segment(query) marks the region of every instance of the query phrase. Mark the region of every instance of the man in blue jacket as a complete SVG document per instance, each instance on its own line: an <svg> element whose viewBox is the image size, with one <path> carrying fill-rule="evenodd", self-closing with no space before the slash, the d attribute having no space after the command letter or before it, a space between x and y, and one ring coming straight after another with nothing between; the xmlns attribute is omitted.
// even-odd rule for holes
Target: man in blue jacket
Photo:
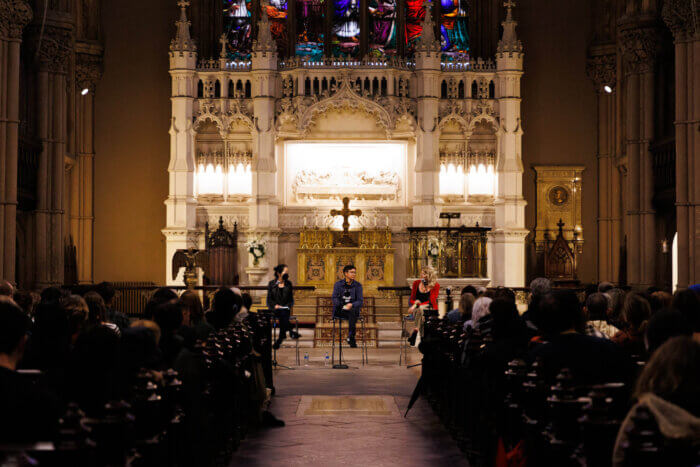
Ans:
<svg viewBox="0 0 700 467"><path fill-rule="evenodd" d="M343 269L344 278L334 284L332 297L333 307L333 316L342 319L347 319L349 324L348 341L349 346L353 348L357 347L355 338L356 326L356 322L359 316L361 308L363 304L363 292L362 285L355 280L356 272L355 266L351 265L346 265Z"/></svg>

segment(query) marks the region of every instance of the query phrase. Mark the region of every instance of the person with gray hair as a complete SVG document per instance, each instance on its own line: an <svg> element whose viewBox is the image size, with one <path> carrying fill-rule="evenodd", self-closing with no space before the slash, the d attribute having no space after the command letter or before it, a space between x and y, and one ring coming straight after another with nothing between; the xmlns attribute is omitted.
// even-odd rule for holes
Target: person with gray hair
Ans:
<svg viewBox="0 0 700 467"><path fill-rule="evenodd" d="M539 304L543 297L551 293L552 289L552 282L548 279L543 277L539 277L532 280L530 284L530 296L528 305L528 309L522 316L527 328L529 337L533 337L539 334L539 314L538 312Z"/></svg>
<svg viewBox="0 0 700 467"><path fill-rule="evenodd" d="M552 284L550 280L543 277L539 277L532 280L530 284L530 290L531 296L542 296L547 294L551 292L552 288Z"/></svg>
<svg viewBox="0 0 700 467"><path fill-rule="evenodd" d="M472 310L472 314L471 319L465 322L464 326L464 330L466 330L470 327L474 328L478 328L479 321L490 313L489 309L492 299L489 297L482 296L475 301Z"/></svg>

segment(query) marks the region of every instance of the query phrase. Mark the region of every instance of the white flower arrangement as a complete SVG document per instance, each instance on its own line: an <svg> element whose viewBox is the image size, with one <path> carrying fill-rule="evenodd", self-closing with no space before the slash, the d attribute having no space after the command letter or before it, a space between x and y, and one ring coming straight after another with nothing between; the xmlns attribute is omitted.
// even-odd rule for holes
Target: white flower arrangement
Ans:
<svg viewBox="0 0 700 467"><path fill-rule="evenodd" d="M249 253L253 256L253 263L256 267L260 260L265 256L266 252L266 241L263 239L254 239L246 243L247 248Z"/></svg>

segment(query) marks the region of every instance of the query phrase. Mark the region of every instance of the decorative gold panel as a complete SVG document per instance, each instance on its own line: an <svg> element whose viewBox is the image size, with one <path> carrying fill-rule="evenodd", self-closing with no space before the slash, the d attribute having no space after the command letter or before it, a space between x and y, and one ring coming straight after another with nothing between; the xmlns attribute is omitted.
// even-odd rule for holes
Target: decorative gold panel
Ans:
<svg viewBox="0 0 700 467"><path fill-rule="evenodd" d="M581 212L582 200L582 174L585 169L585 166L564 166L538 165L533 167L536 173L537 197L537 219L535 233L535 240L538 253L542 251L548 238L551 245L557 235L558 231L557 225L560 220L564 223L563 230L564 238L568 241L577 240L576 246L580 248L583 243L582 216Z"/></svg>

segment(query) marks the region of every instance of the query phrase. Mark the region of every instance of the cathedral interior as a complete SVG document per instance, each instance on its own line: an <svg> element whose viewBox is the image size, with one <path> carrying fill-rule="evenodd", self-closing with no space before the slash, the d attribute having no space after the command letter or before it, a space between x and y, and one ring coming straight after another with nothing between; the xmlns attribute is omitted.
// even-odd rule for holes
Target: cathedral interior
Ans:
<svg viewBox="0 0 700 467"><path fill-rule="evenodd" d="M285 464L282 453L260 454L275 438L254 429L281 422L266 409L253 415L214 391L202 399L180 401L177 372L190 371L168 330L167 305L177 301L183 328L190 322L187 300L195 296L201 323L217 331L200 336L192 314L191 334L177 330L178 345L196 357L219 358L237 369L235 394L252 406L269 404L273 372L282 395L273 404L275 415L300 422L290 434L297 445L315 452L311 438L321 429L355 441L331 446L317 458L301 455L288 465L378 464L376 432L391 433L385 448L404 463L478 465L522 455L541 465L567 465L575 457L596 465L632 465L640 452L613 445L630 401L656 408L665 392L638 392L656 354L647 327L658 310L684 315L672 324L698 339L700 276L700 193L693 180L700 172L700 4L695 0L249 0L0 0L0 293L28 300L32 325L50 329L49 307L85 306L90 324L96 291L123 347L140 339L131 328L163 332L161 368L150 367L127 389L131 368L103 372L101 384L116 388L103 398L85 397L85 406L64 405L61 421L124 416L109 397L135 398L135 412L150 414L156 405L138 405L147 380L163 390L159 415L186 413L182 427L163 421L158 441L145 448L146 431L138 431L139 442L107 442L109 455L90 454L93 465L162 459L162 465ZM535 346L538 337L583 332L585 319L606 324L587 335L615 342L632 360L601 344L594 357L610 363L614 375L575 358L533 382L527 369L536 356L552 364L554 350ZM599 383L594 392L576 393L592 404L576 440L563 416L552 427L518 390L557 380L560 399L573 398L573 389ZM55 374L47 360L47 330L16 342L0 332L0 367ZM586 452L586 432L605 409L605 395L623 406L613 434L600 432L602 448ZM66 318L65 375L96 363L76 350L87 329ZM501 406L505 396L519 416L539 418L535 434L504 425L511 412L489 418L484 408ZM456 394L477 372L484 385L469 393L478 399L494 388L495 398L466 404ZM326 377L330 351L333 365L346 358L359 380ZM413 414L427 426L422 436L413 425L391 425L421 395ZM482 298L498 332L469 319ZM698 404L686 406L685 393L672 400L698 427ZM666 444L661 459L685 462L700 451L672 451ZM229 390L221 374L209 372L196 383ZM9 449L0 426L0 450L45 459L32 448ZM58 441L42 465L72 458ZM194 417L225 407L199 434ZM347 416L363 420L344 431L328 421ZM692 343L672 340L681 355L699 355ZM582 319L550 316L545 313L574 307ZM596 321L592 311L605 294L607 316ZM81 394L81 387L61 381L59 393ZM178 451L177 437L187 438L195 439L192 450ZM313 383L280 368L308 369ZM354 320L337 314L357 307L357 344ZM276 286L290 288L290 304L278 297ZM491 353L482 350L500 339L509 342ZM222 318L224 303L242 318ZM348 289L362 283L357 306ZM367 360L392 370L374 374ZM565 445L538 455L538 445ZM644 441L633 425L631 446ZM461 309L459 327L446 318ZM335 355L347 336L348 355ZM0 325L19 330L19 321L1 321ZM518 345L525 334L531 339L526 352Z"/></svg>

